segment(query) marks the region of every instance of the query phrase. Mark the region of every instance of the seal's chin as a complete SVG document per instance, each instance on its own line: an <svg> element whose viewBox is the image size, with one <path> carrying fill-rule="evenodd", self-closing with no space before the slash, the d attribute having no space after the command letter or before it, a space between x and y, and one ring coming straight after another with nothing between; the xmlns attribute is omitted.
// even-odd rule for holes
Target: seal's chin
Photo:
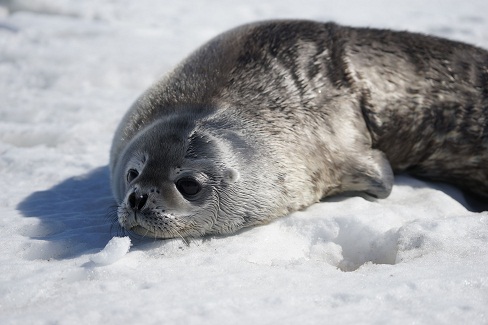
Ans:
<svg viewBox="0 0 488 325"><path fill-rule="evenodd" d="M161 237L159 236L155 233L141 226L138 225L131 228L130 227L130 231L140 236L153 238L157 238Z"/></svg>

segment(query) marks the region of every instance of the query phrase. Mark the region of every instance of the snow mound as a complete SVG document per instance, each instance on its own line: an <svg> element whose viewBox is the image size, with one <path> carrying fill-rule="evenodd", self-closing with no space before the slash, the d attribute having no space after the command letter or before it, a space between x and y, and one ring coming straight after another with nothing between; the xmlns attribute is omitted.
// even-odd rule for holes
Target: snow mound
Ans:
<svg viewBox="0 0 488 325"><path fill-rule="evenodd" d="M119 260L128 253L131 245L131 241L129 237L113 237L107 244L102 251L90 257L90 260L96 264L101 265L107 265L112 264Z"/></svg>

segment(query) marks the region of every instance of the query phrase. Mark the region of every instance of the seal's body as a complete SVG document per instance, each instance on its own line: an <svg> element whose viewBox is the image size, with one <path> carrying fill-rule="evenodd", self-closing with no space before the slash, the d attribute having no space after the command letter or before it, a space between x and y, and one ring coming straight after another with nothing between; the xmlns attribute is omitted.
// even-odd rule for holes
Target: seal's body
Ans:
<svg viewBox="0 0 488 325"><path fill-rule="evenodd" d="M230 233L244 227L263 223L310 205L324 197L343 192L362 192L378 198L387 197L392 189L393 171L408 171L416 175L449 182L488 198L488 52L473 46L423 35L383 30L347 28L330 23L303 21L270 21L243 26L218 36L197 50L164 79L153 86L139 98L123 119L115 135L111 153L112 189L119 205L118 220L122 226L139 234L161 238L196 236L219 233Z"/></svg>

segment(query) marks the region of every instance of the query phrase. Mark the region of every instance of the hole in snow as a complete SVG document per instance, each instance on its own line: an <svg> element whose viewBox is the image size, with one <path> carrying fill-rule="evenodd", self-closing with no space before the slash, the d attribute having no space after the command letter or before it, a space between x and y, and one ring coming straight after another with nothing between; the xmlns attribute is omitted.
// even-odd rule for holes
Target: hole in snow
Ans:
<svg viewBox="0 0 488 325"><path fill-rule="evenodd" d="M333 241L341 247L343 259L337 265L342 271L353 271L357 269L362 265L369 262L376 264L395 264L398 248L398 231L394 229L384 232L380 232L367 226L356 223L352 224L346 223L342 226L337 238Z"/></svg>
<svg viewBox="0 0 488 325"><path fill-rule="evenodd" d="M371 262L377 264L395 264L397 258L398 246L398 229L393 229L382 231L373 228L365 224L353 217L345 218L336 218L332 229L316 228L311 235L310 259L321 260L337 267L344 272L354 271L364 264Z"/></svg>
<svg viewBox="0 0 488 325"><path fill-rule="evenodd" d="M340 269L345 272L354 271L366 263L383 264L395 264L397 260L399 237L399 227L378 222L379 215L364 216L346 215L333 218L324 218L323 214L308 217L300 213L295 213L293 217L286 221L288 227L300 236L304 246L303 250L308 252L308 258L318 261L323 261Z"/></svg>

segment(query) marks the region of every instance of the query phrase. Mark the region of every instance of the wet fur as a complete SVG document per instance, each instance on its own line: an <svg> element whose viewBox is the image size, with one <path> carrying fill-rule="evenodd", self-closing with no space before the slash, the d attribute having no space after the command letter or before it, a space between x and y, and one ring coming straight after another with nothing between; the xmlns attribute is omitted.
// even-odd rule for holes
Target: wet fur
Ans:
<svg viewBox="0 0 488 325"><path fill-rule="evenodd" d="M488 53L470 45L412 33L343 27L335 24L304 21L270 21L243 26L218 36L197 50L165 78L154 85L140 97L125 116L115 135L111 151L112 188L119 206L119 223L126 228L142 226L151 237L199 236L214 233L231 233L243 227L259 224L308 206L324 197L343 192L362 192L378 198L388 197L393 183L393 169L452 183L482 196L488 196L488 135L486 118L488 107ZM173 187L179 170L202 174L205 179L205 196L195 202L186 202ZM144 211L137 212L139 219L133 220L125 202L132 191L151 194ZM125 176L129 168L138 168L140 175L133 183L127 184Z"/></svg>

